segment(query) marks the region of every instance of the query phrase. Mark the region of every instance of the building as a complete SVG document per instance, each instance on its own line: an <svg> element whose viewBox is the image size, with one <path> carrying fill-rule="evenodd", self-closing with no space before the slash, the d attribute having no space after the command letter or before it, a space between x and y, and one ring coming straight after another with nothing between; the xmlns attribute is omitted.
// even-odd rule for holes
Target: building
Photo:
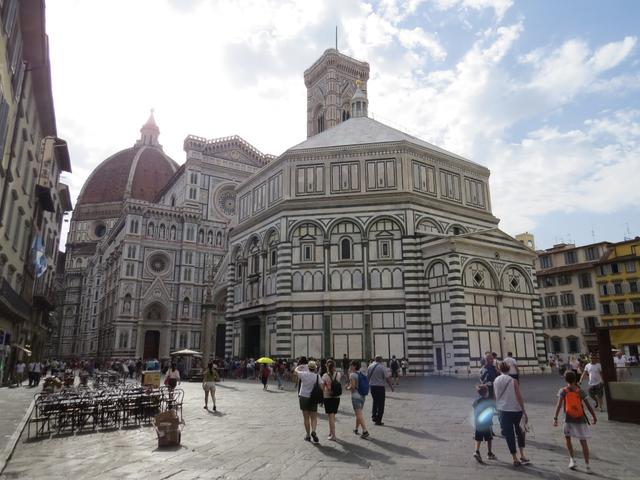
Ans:
<svg viewBox="0 0 640 480"><path fill-rule="evenodd" d="M634 325L640 325L640 237L612 244L607 255L600 263L597 268L596 278L599 300L601 305L602 325L608 327ZM625 345L626 354L632 354L638 357L638 344L633 342Z"/></svg>
<svg viewBox="0 0 640 480"><path fill-rule="evenodd" d="M533 267L535 252L501 231L491 209L487 168L369 118L366 88L370 65L329 49L305 73L308 139L276 157L264 154L237 136L212 139L190 136L185 139L186 162L180 168L162 152L153 115L148 121L136 146L117 153L99 165L84 185L73 215L67 248L61 355L93 358L152 357L166 359L171 351L186 347L203 350L205 356L343 357L368 359L374 355L407 357L414 373L466 374L479 367L484 351L514 352L524 370L537 371L545 358L542 320Z"/></svg>
<svg viewBox="0 0 640 480"><path fill-rule="evenodd" d="M1 155L0 182L0 360L3 381L7 379L10 369L16 360L32 354L40 359L50 325L49 314L54 307L52 291L53 274L60 238L63 213L71 209L67 187L59 181L61 172L71 170L66 143L57 137L55 114L52 95L47 36L45 30L44 0L8 0L2 3L0 13L2 28L0 48L8 62L2 62L0 68L0 151ZM33 243L36 247L37 255L32 254ZM38 267L34 266L35 256L38 260Z"/></svg>
<svg viewBox="0 0 640 480"><path fill-rule="evenodd" d="M583 354L597 349L596 327L600 325L600 307L596 275L599 263L608 255L610 245L607 241L578 247L572 244L559 244L550 249L539 251L535 266L543 311L545 339L548 353L557 355L566 360L573 354Z"/></svg>
<svg viewBox="0 0 640 480"><path fill-rule="evenodd" d="M464 374L479 367L484 351L514 352L524 370L537 370L544 357L542 323L532 267L535 253L498 229L498 219L491 214L488 169L367 117L367 93L360 88L362 78L368 78L368 66L330 49L305 73L309 139L284 152L237 188L238 223L230 233L226 288L226 355L253 357L264 354L279 357L307 356L368 359L375 355L408 357L411 370L420 374L434 372ZM337 126L323 129L322 105L334 105L335 64L339 71L358 72L337 82L345 85L341 91L353 91L351 101Z"/></svg>

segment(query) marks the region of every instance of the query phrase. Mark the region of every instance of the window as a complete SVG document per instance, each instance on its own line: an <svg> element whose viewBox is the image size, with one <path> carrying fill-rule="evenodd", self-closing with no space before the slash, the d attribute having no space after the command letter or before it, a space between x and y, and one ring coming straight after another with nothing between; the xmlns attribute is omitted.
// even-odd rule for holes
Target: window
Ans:
<svg viewBox="0 0 640 480"><path fill-rule="evenodd" d="M192 279L192 269L190 268L185 268L184 271L183 280L186 281L191 281Z"/></svg>
<svg viewBox="0 0 640 480"><path fill-rule="evenodd" d="M197 187L190 187L189 190L189 199L191 200L195 200L197 197Z"/></svg>
<svg viewBox="0 0 640 480"><path fill-rule="evenodd" d="M610 294L610 289L609 289L607 284L602 284L600 285L601 293L604 296L606 296Z"/></svg>
<svg viewBox="0 0 640 480"><path fill-rule="evenodd" d="M360 190L359 171L359 163L344 163L342 164L333 164L331 167L331 188L332 192L351 192Z"/></svg>
<svg viewBox="0 0 640 480"><path fill-rule="evenodd" d="M553 353L562 353L562 340L558 337L552 337L551 341L551 345Z"/></svg>
<svg viewBox="0 0 640 480"><path fill-rule="evenodd" d="M590 334L590 333L594 333L596 328L598 325L597 317L591 316L584 318L585 328L585 333Z"/></svg>
<svg viewBox="0 0 640 480"><path fill-rule="evenodd" d="M544 299L544 303L545 307L549 308L550 307L557 307L558 305L558 299L556 295L546 295Z"/></svg>
<svg viewBox="0 0 640 480"><path fill-rule="evenodd" d="M573 264L577 263L578 259L576 251L571 251L569 252L565 252L564 256L565 262L565 264L570 265L568 264Z"/></svg>
<svg viewBox="0 0 640 480"><path fill-rule="evenodd" d="M592 287L592 282L591 273L587 272L584 273L582 273L578 276L580 289L581 288L587 288Z"/></svg>
<svg viewBox="0 0 640 480"><path fill-rule="evenodd" d="M617 310L618 314L624 314L625 312L625 303L623 302L618 302L617 305Z"/></svg>
<svg viewBox="0 0 640 480"><path fill-rule="evenodd" d="M352 258L352 250L351 243L350 239L346 238L345 238L340 241L340 260L351 260Z"/></svg>
<svg viewBox="0 0 640 480"><path fill-rule="evenodd" d="M137 247L133 245L129 245L127 251L127 258L134 259L136 258L137 254Z"/></svg>
<svg viewBox="0 0 640 480"><path fill-rule="evenodd" d="M611 273L619 273L619 267L617 263L613 263L610 265L611 269Z"/></svg>
<svg viewBox="0 0 640 480"><path fill-rule="evenodd" d="M273 203L282 198L282 179L283 177L282 172L279 173L269 178L268 182L267 187L268 200L269 204Z"/></svg>
<svg viewBox="0 0 640 480"><path fill-rule="evenodd" d="M598 253L598 248L596 247L588 247L585 251L585 255L587 260L590 261L596 260L599 258Z"/></svg>
<svg viewBox="0 0 640 480"><path fill-rule="evenodd" d="M575 301L573 293L567 292L560 294L560 297L561 305L566 306L570 306L575 305Z"/></svg>
<svg viewBox="0 0 640 480"><path fill-rule="evenodd" d="M602 304L602 311L604 315L608 315L611 313L610 304Z"/></svg>
<svg viewBox="0 0 640 480"><path fill-rule="evenodd" d="M302 243L301 246L302 257L302 261L307 262L312 262L314 259L314 244L310 243Z"/></svg>
<svg viewBox="0 0 640 480"><path fill-rule="evenodd" d="M557 314L552 314L548 316L547 321L548 328L553 329L560 328L560 320Z"/></svg>
<svg viewBox="0 0 640 480"><path fill-rule="evenodd" d="M631 293L637 293L638 291L638 282L636 281L629 281L629 289Z"/></svg>
<svg viewBox="0 0 640 480"><path fill-rule="evenodd" d="M309 194L324 193L324 167L316 165L315 166L301 167L297 167L297 194Z"/></svg>
<svg viewBox="0 0 640 480"><path fill-rule="evenodd" d="M191 172L190 175L190 184L197 185L198 183L198 174L194 172Z"/></svg>
<svg viewBox="0 0 640 480"><path fill-rule="evenodd" d="M272 267L276 267L277 265L277 251L275 248L271 251L270 256L270 266Z"/></svg>
<svg viewBox="0 0 640 480"><path fill-rule="evenodd" d="M568 349L569 353L577 353L579 352L578 339L575 337L568 337L567 339Z"/></svg>
<svg viewBox="0 0 640 480"><path fill-rule="evenodd" d="M188 317L190 314L190 299L187 297L185 297L183 301L182 309L182 313L183 317Z"/></svg>
<svg viewBox="0 0 640 480"><path fill-rule="evenodd" d="M186 240L189 241L193 241L194 239L194 228L192 227L187 227L186 232Z"/></svg>
<svg viewBox="0 0 640 480"><path fill-rule="evenodd" d="M575 328L577 325L576 313L567 313L565 314L564 315L564 327L569 328Z"/></svg>
<svg viewBox="0 0 640 480"><path fill-rule="evenodd" d="M126 264L126 276L130 277L133 276L134 276L135 267L134 263L128 262Z"/></svg>
<svg viewBox="0 0 640 480"><path fill-rule="evenodd" d="M366 162L367 170L367 189L372 190L391 189L396 187L395 160L381 160L379 161L370 161Z"/></svg>
<svg viewBox="0 0 640 480"><path fill-rule="evenodd" d="M571 284L571 275L559 275L558 278L558 285L567 285Z"/></svg>
<svg viewBox="0 0 640 480"><path fill-rule="evenodd" d="M118 344L120 349L124 349L128 348L128 332L120 332L119 335L119 340Z"/></svg>
<svg viewBox="0 0 640 480"><path fill-rule="evenodd" d="M553 265L551 256L545 255L547 256L541 256L540 259L540 264L541 268L545 269L546 268L551 268Z"/></svg>
<svg viewBox="0 0 640 480"><path fill-rule="evenodd" d="M595 305L595 299L594 295L590 294L586 294L581 296L582 309L585 310L595 310L596 306Z"/></svg>
<svg viewBox="0 0 640 480"><path fill-rule="evenodd" d="M378 241L379 245L378 247L380 258L384 259L388 259L391 258L391 240L380 240Z"/></svg>
<svg viewBox="0 0 640 480"><path fill-rule="evenodd" d="M634 301L633 304L633 313L640 313L640 301Z"/></svg>
<svg viewBox="0 0 640 480"><path fill-rule="evenodd" d="M556 281L555 277L549 276L547 276L543 278L543 282L542 282L544 287L551 287L555 286L556 282Z"/></svg>
<svg viewBox="0 0 640 480"><path fill-rule="evenodd" d="M253 189L253 212L257 212L263 210L265 207L265 201L266 185L264 183Z"/></svg>
<svg viewBox="0 0 640 480"><path fill-rule="evenodd" d="M440 194L442 198L444 198L460 202L461 198L460 185L460 176L456 174L442 170L440 172Z"/></svg>
<svg viewBox="0 0 640 480"><path fill-rule="evenodd" d="M413 186L414 190L434 195L436 194L436 185L435 168L429 165L427 165L415 161L412 163L413 171Z"/></svg>
<svg viewBox="0 0 640 480"><path fill-rule="evenodd" d="M187 348L187 339L188 335L187 332L181 332L179 336L179 348L182 349Z"/></svg>
<svg viewBox="0 0 640 480"><path fill-rule="evenodd" d="M196 350L200 349L200 343L201 333L198 331L192 331L191 334L191 348Z"/></svg>
<svg viewBox="0 0 640 480"><path fill-rule="evenodd" d="M324 114L322 113L320 113L317 118L316 123L317 121L317 133L319 133L323 132L325 128L324 119Z"/></svg>
<svg viewBox="0 0 640 480"><path fill-rule="evenodd" d="M625 267L627 272L630 273L637 271L636 270L636 266L634 261L628 261L630 262L626 262Z"/></svg>
<svg viewBox="0 0 640 480"><path fill-rule="evenodd" d="M481 208L485 208L485 200L484 185L482 181L472 179L468 178L465 178L465 199L467 204L473 206Z"/></svg>
<svg viewBox="0 0 640 480"><path fill-rule="evenodd" d="M621 295L622 293L622 287L621 283L615 283L614 286L614 294L617 295Z"/></svg>
<svg viewBox="0 0 640 480"><path fill-rule="evenodd" d="M184 252L185 264L192 265L193 263L193 252Z"/></svg>

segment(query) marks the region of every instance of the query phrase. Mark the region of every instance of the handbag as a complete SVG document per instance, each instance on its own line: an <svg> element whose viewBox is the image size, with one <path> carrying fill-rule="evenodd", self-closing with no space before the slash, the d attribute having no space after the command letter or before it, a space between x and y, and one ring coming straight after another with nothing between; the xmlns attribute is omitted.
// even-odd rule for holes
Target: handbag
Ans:
<svg viewBox="0 0 640 480"><path fill-rule="evenodd" d="M311 402L318 404L323 404L324 397L323 392L319 384L319 375L316 375L316 383L315 383L311 392L310 398Z"/></svg>

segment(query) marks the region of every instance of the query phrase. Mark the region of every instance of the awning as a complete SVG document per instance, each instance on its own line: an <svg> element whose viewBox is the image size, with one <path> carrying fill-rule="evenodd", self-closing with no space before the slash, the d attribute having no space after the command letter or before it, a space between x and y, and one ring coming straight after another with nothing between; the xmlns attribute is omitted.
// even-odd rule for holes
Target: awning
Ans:
<svg viewBox="0 0 640 480"><path fill-rule="evenodd" d="M188 356L202 356L202 353L188 349L184 349L182 350L170 353L171 356L181 356L179 355Z"/></svg>
<svg viewBox="0 0 640 480"><path fill-rule="evenodd" d="M18 349L26 353L27 356L31 356L33 352L21 346L17 345L13 345L13 347Z"/></svg>
<svg viewBox="0 0 640 480"><path fill-rule="evenodd" d="M640 328L630 328L628 329L613 329L609 331L611 344L613 346L620 347L623 345L632 344L640 344Z"/></svg>

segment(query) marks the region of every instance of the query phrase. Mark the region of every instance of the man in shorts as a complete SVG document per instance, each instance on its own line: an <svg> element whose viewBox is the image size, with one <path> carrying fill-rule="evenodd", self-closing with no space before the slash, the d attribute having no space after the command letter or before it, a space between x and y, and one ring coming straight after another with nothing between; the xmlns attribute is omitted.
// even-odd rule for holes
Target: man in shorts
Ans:
<svg viewBox="0 0 640 480"><path fill-rule="evenodd" d="M589 385L588 392L589 396L595 401L595 408L599 408L602 413L604 410L604 404L603 399L604 387L602 377L602 368L599 362L597 355L593 354L590 357L590 362L585 366L579 382L581 384L587 374L589 379L588 384Z"/></svg>
<svg viewBox="0 0 640 480"><path fill-rule="evenodd" d="M623 382L628 380L627 362L627 358L622 351L618 351L613 359L616 368L617 382Z"/></svg>

